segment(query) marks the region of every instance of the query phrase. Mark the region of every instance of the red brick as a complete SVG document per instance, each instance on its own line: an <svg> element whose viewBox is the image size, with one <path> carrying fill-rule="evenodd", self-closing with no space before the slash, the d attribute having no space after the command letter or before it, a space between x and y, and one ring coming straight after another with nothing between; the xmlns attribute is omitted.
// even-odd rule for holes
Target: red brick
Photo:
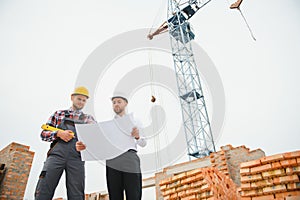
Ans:
<svg viewBox="0 0 300 200"><path fill-rule="evenodd" d="M293 152L287 152L283 154L286 159L295 158L300 158L300 151L295 151Z"/></svg>
<svg viewBox="0 0 300 200"><path fill-rule="evenodd" d="M197 200L197 196L194 194L192 195L191 195L181 198L181 200Z"/></svg>
<svg viewBox="0 0 300 200"><path fill-rule="evenodd" d="M187 177L188 176L192 176L194 175L201 174L202 173L202 169L200 168L201 169L196 169L186 172Z"/></svg>
<svg viewBox="0 0 300 200"><path fill-rule="evenodd" d="M260 159L256 160L254 160L246 162L244 162L240 164L240 168L244 168L253 167L261 165Z"/></svg>
<svg viewBox="0 0 300 200"><path fill-rule="evenodd" d="M202 192L209 191L211 187L207 184L203 185L200 187L201 191Z"/></svg>
<svg viewBox="0 0 300 200"><path fill-rule="evenodd" d="M241 183L241 189L244 190L250 190L251 188L251 186L250 182L248 183Z"/></svg>
<svg viewBox="0 0 300 200"><path fill-rule="evenodd" d="M180 181L175 181L169 184L168 185L167 187L170 188L176 188L180 186L181 185Z"/></svg>
<svg viewBox="0 0 300 200"><path fill-rule="evenodd" d="M252 197L252 200L270 200L275 199L274 195L272 194L268 195L266 195L254 197Z"/></svg>
<svg viewBox="0 0 300 200"><path fill-rule="evenodd" d="M188 177L184 179L181 180L181 184L188 184L195 181L195 176L192 176Z"/></svg>
<svg viewBox="0 0 300 200"><path fill-rule="evenodd" d="M300 174L300 166L293 166L295 167L290 167L286 168L286 173L287 175L296 174Z"/></svg>
<svg viewBox="0 0 300 200"><path fill-rule="evenodd" d="M200 188L190 188L192 189L187 189L186 191L186 195L189 195L196 194L200 192Z"/></svg>
<svg viewBox="0 0 300 200"><path fill-rule="evenodd" d="M214 158L215 157L217 153L215 152L211 153L209 156L210 158Z"/></svg>
<svg viewBox="0 0 300 200"><path fill-rule="evenodd" d="M287 191L289 192L277 193L276 192L275 197L278 198L283 198L295 196L300 196L300 191Z"/></svg>
<svg viewBox="0 0 300 200"><path fill-rule="evenodd" d="M219 200L217 198L213 197L209 197L209 198L204 199L206 200Z"/></svg>
<svg viewBox="0 0 300 200"><path fill-rule="evenodd" d="M272 186L263 188L263 193L265 194L276 193L283 192L287 190L286 187L286 185L276 185Z"/></svg>
<svg viewBox="0 0 300 200"><path fill-rule="evenodd" d="M267 171L271 169L272 169L272 165L270 164L267 164L263 165L255 167L250 168L250 170L251 174L255 174Z"/></svg>
<svg viewBox="0 0 300 200"><path fill-rule="evenodd" d="M178 193L178 197L185 197L186 195L186 191L184 190L179 192Z"/></svg>
<svg viewBox="0 0 300 200"><path fill-rule="evenodd" d="M170 177L165 179L164 179L159 182L159 184L160 186L171 183L172 182L172 178Z"/></svg>
<svg viewBox="0 0 300 200"><path fill-rule="evenodd" d="M291 183L287 184L287 189L290 190L300 190L300 182L294 182L296 183Z"/></svg>
<svg viewBox="0 0 300 200"><path fill-rule="evenodd" d="M204 179L204 178L203 174L197 174L194 179L195 181L199 181Z"/></svg>
<svg viewBox="0 0 300 200"><path fill-rule="evenodd" d="M163 195L163 196L170 195L176 193L176 189L174 188L170 189L168 189L164 191L162 191Z"/></svg>
<svg viewBox="0 0 300 200"><path fill-rule="evenodd" d="M289 183L298 182L299 180L298 176L295 174L293 175L291 175L279 177L274 177L273 180L274 184L278 184Z"/></svg>
<svg viewBox="0 0 300 200"><path fill-rule="evenodd" d="M184 173L186 172L175 175L171 178L172 181L176 181L182 179L186 177L186 173Z"/></svg>
<svg viewBox="0 0 300 200"><path fill-rule="evenodd" d="M300 200L300 196L292 196L290 197L286 197L285 200Z"/></svg>
<svg viewBox="0 0 300 200"><path fill-rule="evenodd" d="M180 185L182 186L178 186L176 189L176 192L180 192L181 191L186 190L191 187L188 185Z"/></svg>
<svg viewBox="0 0 300 200"><path fill-rule="evenodd" d="M205 183L202 181L195 181L197 182L193 182L189 185L192 187L196 187L194 188L199 187Z"/></svg>
<svg viewBox="0 0 300 200"><path fill-rule="evenodd" d="M249 197L258 196L263 194L263 189L251 189L253 190L245 191L241 191L241 196L244 197Z"/></svg>
<svg viewBox="0 0 300 200"><path fill-rule="evenodd" d="M284 167L297 166L298 164L297 165L297 160L295 159L287 159L289 160L284 160L280 161L280 164Z"/></svg>
<svg viewBox="0 0 300 200"><path fill-rule="evenodd" d="M197 195L199 199L200 198L208 198L213 196L213 192L211 191L205 191L207 192L203 192Z"/></svg>
<svg viewBox="0 0 300 200"><path fill-rule="evenodd" d="M240 170L240 174L243 175L250 175L250 168L241 168Z"/></svg>
<svg viewBox="0 0 300 200"><path fill-rule="evenodd" d="M173 193L170 195L170 199L177 199L178 195L177 193Z"/></svg>
<svg viewBox="0 0 300 200"><path fill-rule="evenodd" d="M262 180L262 175L260 174L254 174L256 175L242 176L241 178L241 182L244 183L251 182L255 181Z"/></svg>
<svg viewBox="0 0 300 200"><path fill-rule="evenodd" d="M260 159L260 160L262 164L271 163L277 161L284 160L284 155L282 154L275 154L277 155L267 156Z"/></svg>
<svg viewBox="0 0 300 200"><path fill-rule="evenodd" d="M262 173L262 177L265 179L267 179L272 177L283 176L285 175L285 170L283 169L278 169L274 170L265 172Z"/></svg>
<svg viewBox="0 0 300 200"><path fill-rule="evenodd" d="M271 163L272 167L272 169L278 169L282 168L282 167L279 161L277 162L275 162Z"/></svg>
<svg viewBox="0 0 300 200"><path fill-rule="evenodd" d="M251 188L255 189L258 188L262 188L268 186L273 186L273 179L266 179L268 180L263 180L255 182L251 182Z"/></svg>
<svg viewBox="0 0 300 200"><path fill-rule="evenodd" d="M163 191L167 189L167 185L162 185L161 187L160 185L160 190Z"/></svg>

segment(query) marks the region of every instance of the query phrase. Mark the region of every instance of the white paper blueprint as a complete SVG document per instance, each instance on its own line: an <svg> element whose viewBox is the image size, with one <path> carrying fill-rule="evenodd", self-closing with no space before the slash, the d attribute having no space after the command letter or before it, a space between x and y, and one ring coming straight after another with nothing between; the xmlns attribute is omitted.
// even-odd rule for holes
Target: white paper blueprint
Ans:
<svg viewBox="0 0 300 200"><path fill-rule="evenodd" d="M112 159L125 152L134 146L135 146L135 141L131 134L132 129L135 125L133 124L131 115L125 115L124 117L118 118L108 121L100 122L93 124L76 124L76 129L78 140L83 142L86 146L85 150L81 151L82 160L86 161L103 160Z"/></svg>

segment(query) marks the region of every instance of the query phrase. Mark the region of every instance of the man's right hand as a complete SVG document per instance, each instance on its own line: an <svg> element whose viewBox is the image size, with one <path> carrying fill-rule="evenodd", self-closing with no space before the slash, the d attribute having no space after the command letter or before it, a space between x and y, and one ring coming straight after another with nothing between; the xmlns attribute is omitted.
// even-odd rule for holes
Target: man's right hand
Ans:
<svg viewBox="0 0 300 200"><path fill-rule="evenodd" d="M63 141L68 142L73 138L74 138L74 133L70 130L66 130L62 131L60 130L58 131L57 132L57 137L58 137L63 140Z"/></svg>

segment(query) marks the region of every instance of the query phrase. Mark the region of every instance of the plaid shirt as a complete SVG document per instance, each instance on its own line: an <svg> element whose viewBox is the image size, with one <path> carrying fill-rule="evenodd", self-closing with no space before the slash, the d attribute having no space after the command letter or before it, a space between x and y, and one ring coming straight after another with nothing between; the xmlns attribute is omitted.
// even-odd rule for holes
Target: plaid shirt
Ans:
<svg viewBox="0 0 300 200"><path fill-rule="evenodd" d="M50 117L46 124L57 128L64 118L66 117L74 119L78 119L80 115L84 115L84 120L83 118L84 123L96 123L94 119L91 115L84 114L81 110L73 110L71 106L71 108L67 110L61 110L57 111L53 114ZM51 142L57 139L56 136L57 131L49 131L43 130L40 135L42 140L45 141Z"/></svg>

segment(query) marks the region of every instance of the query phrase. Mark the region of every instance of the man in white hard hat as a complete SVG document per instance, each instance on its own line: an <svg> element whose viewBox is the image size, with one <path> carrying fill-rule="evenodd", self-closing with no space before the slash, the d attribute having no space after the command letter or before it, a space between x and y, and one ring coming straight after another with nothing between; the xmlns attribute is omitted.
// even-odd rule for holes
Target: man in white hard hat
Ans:
<svg viewBox="0 0 300 200"><path fill-rule="evenodd" d="M124 149L124 153L117 157L106 161L106 170L107 186L110 200L124 200L124 190L126 195L126 199L131 200L141 200L142 192L142 178L140 166L140 160L137 154L137 145L145 147L147 143L144 137L143 138L138 127L133 127L131 134L131 140L134 140L134 142L130 142L131 146L130 149ZM111 99L112 101L113 109L115 113L115 118L120 118L126 116L126 109L128 102L127 98L122 94L115 94Z"/></svg>
<svg viewBox="0 0 300 200"><path fill-rule="evenodd" d="M66 179L67 197L70 200L84 200L85 196L84 194L85 176L84 161L81 160L81 155L79 151L82 144L77 140L75 125L77 123L95 123L94 118L90 115L84 114L82 111L89 97L89 93L86 87L77 87L71 95L72 106L68 109L64 110L59 110L50 116L47 125L61 129L58 131L53 131L43 130L40 136L43 141L51 142L50 149L47 154L47 158L45 162L36 187L35 196L35 200L51 200L53 196L62 174L65 170Z"/></svg>

